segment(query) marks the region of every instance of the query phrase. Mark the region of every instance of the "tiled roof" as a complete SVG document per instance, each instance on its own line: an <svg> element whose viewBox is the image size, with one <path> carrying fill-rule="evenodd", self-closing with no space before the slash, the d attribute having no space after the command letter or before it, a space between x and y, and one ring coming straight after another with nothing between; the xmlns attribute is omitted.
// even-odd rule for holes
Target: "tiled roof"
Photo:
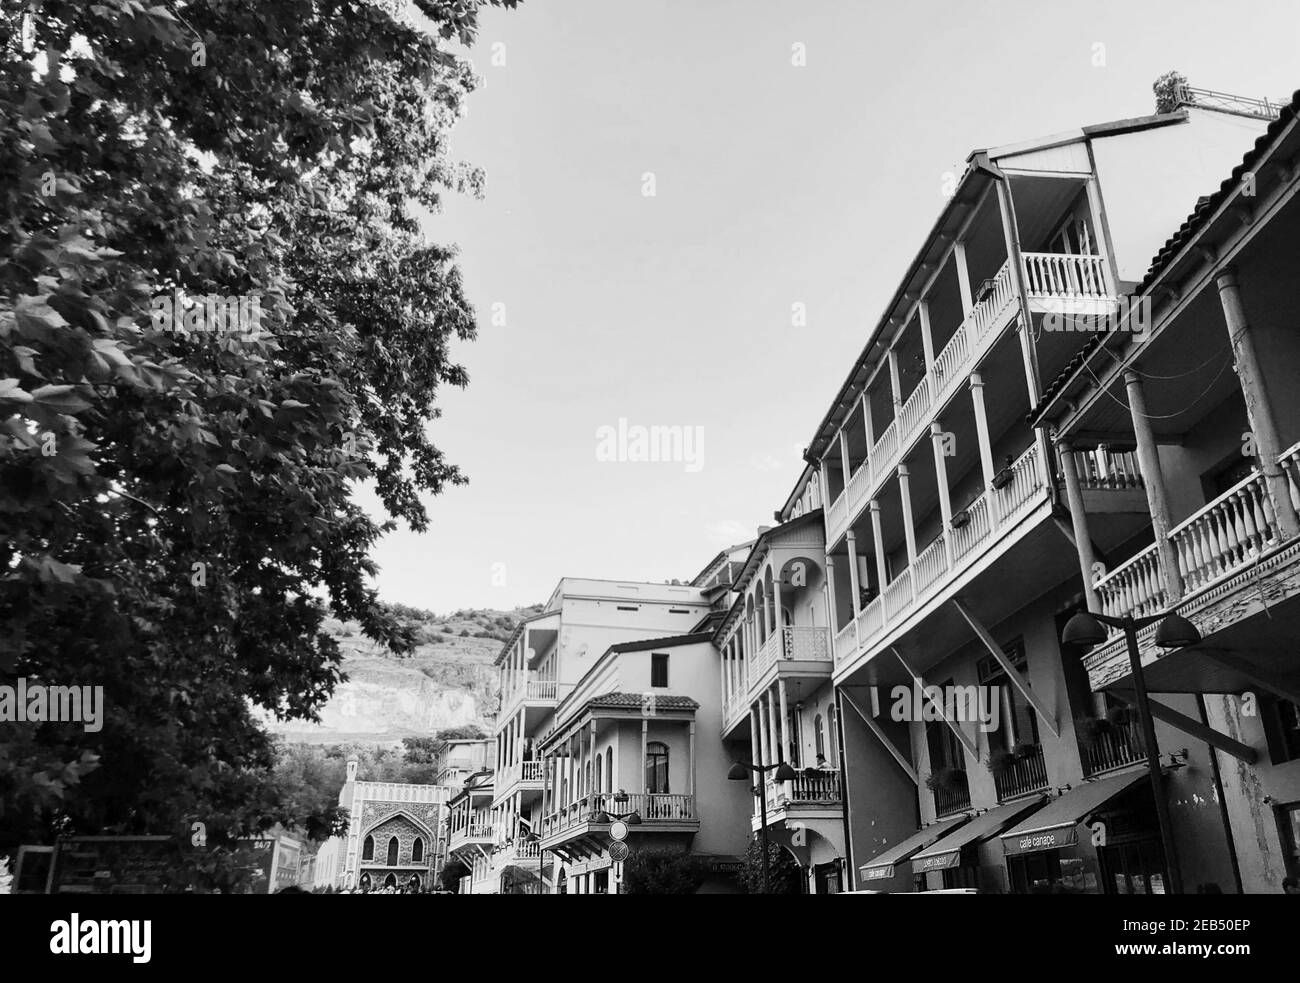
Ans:
<svg viewBox="0 0 1300 983"><path fill-rule="evenodd" d="M1154 257L1143 280L1135 292L1139 295L1146 292L1174 258L1203 228L1206 221L1239 185L1242 175L1253 170L1282 129L1300 113L1300 90L1296 90L1290 103L1257 139L1252 147L1213 194L1200 197L1193 210L1179 228L1166 242ZM1070 381L1095 349L1101 344L1105 334L1098 332L1089 339L1042 393L1037 404L1026 417L1031 426L1050 402Z"/></svg>
<svg viewBox="0 0 1300 983"><path fill-rule="evenodd" d="M584 710L596 708L606 709L629 708L639 708L647 703L647 695L643 693L612 692L591 698L584 706ZM694 710L699 708L700 704L688 696L654 695L654 704L657 710Z"/></svg>

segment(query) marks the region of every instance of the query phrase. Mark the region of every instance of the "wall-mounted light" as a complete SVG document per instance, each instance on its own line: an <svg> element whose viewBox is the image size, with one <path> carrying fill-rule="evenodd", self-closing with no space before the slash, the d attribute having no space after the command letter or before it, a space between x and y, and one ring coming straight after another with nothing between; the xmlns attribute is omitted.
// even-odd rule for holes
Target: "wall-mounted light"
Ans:
<svg viewBox="0 0 1300 983"><path fill-rule="evenodd" d="M1180 769L1187 766L1189 755L1189 749L1185 748L1180 750L1169 752L1170 763L1168 767L1172 770Z"/></svg>

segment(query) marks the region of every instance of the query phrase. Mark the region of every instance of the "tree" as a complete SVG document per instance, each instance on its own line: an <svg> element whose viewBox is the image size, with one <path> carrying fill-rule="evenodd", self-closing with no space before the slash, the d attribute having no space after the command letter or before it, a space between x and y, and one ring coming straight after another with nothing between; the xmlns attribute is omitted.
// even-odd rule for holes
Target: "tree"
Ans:
<svg viewBox="0 0 1300 983"><path fill-rule="evenodd" d="M788 849L777 843L768 841L768 858L770 866L770 880L768 894L802 894L802 870ZM739 877L747 892L751 894L764 894L763 880L762 847L759 837L752 837L748 843L744 866Z"/></svg>
<svg viewBox="0 0 1300 983"><path fill-rule="evenodd" d="M1165 73L1157 78L1153 85L1153 91L1156 96L1156 110L1158 114L1170 113L1177 109L1184 95L1184 90L1187 84L1187 77L1180 72L1174 70Z"/></svg>
<svg viewBox="0 0 1300 983"><path fill-rule="evenodd" d="M683 894L695 894L705 879L706 870L699 858L687 852L661 849L633 850L624 864L621 892L628 894L653 894L660 895Z"/></svg>
<svg viewBox="0 0 1300 983"><path fill-rule="evenodd" d="M440 874L440 882L443 888L454 893L459 893L460 879L471 874L471 869L463 862L454 858L447 861L442 868Z"/></svg>
<svg viewBox="0 0 1300 983"><path fill-rule="evenodd" d="M487 737L487 733L481 726L473 724L441 728L436 735L436 740L441 741L466 740L480 740Z"/></svg>
<svg viewBox="0 0 1300 983"><path fill-rule="evenodd" d="M166 7L123 0L36 0L0 22L0 258L0 684L25 676L50 685L102 685L106 709L100 730L54 722L8 728L0 741L0 841L44 840L56 832L178 832L200 816L214 839L300 821L294 799L268 779L276 751L249 708L310 720L340 680L340 651L323 626L326 615L358 622L368 637L399 652L410 650L413 633L380 604L367 579L376 571L368 550L398 519L421 531L429 521L418 496L466 480L426 436L439 388L469 381L448 351L452 339L472 340L476 326L450 249L423 241L415 215L438 207L444 191L478 191L482 176L446 158L446 136L475 81L470 67L448 44L472 44L483 0L415 0L423 22L366 0L196 0ZM391 518L377 523L352 499L352 487L369 479Z"/></svg>

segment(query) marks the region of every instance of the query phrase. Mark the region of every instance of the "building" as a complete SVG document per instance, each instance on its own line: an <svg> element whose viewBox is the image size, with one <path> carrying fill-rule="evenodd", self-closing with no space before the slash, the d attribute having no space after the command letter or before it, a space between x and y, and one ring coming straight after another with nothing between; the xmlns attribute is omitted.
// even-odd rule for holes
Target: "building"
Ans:
<svg viewBox="0 0 1300 983"><path fill-rule="evenodd" d="M491 866L484 871L497 892L612 893L609 814L636 812L642 820L629 840L633 848L685 849L709 859L720 871L735 868L747 836L745 790L725 781L729 761L720 742L721 696L710 627L729 600L727 576L743 548L719 554L695 584L658 584L564 578L539 614L521 623L501 651L501 705L496 727L497 758L492 791L495 838Z"/></svg>
<svg viewBox="0 0 1300 983"><path fill-rule="evenodd" d="M346 838L327 841L318 852L315 877L317 885L333 883L337 888L375 890L391 886L400 889L412 886L423 892L434 885L439 872L437 862L443 851L438 840L449 790L443 786L361 781L357 779L358 759L354 756L347 761L346 781L339 795L339 805L347 810L350 819Z"/></svg>
<svg viewBox="0 0 1300 983"><path fill-rule="evenodd" d="M776 518L779 525L762 529L734 578L732 605L715 629L714 640L720 656L723 709L722 739L735 759L762 765L790 764L799 774L796 780L778 783L769 774L762 783L764 803L754 796L751 825L757 833L766 815L769 839L789 849L809 877L808 893L834 893L846 887L845 811L840 784L837 710L832 675L832 658L824 520L821 508L819 472L809 466Z"/></svg>
<svg viewBox="0 0 1300 983"><path fill-rule="evenodd" d="M1109 719L1080 661L1059 644L1064 622L1086 602L1069 508L1068 467L1092 468L1083 496L1095 550L1117 556L1151 522L1143 461L1120 440L1090 451L1090 461L1058 458L1044 431L1026 419L1046 385L1072 363L1082 338L1067 328L1121 315L1158 248L1200 194L1228 171L1268 122L1248 113L1185 105L1173 112L1088 127L1025 143L975 152L943 212L922 244L810 441L806 462L819 472L841 792L847 819L846 859L855 888L890 890L978 888L988 891L1160 892L1169 878L1152 863L1155 805L1129 725ZM787 557L804 550L802 517L790 513L768 537L769 555L750 573L756 620L741 630L750 739L782 756L791 736L806 733L806 713L790 714L790 680L772 674L763 625L798 628L797 610L783 611ZM1233 881L1221 824L1198 804L1199 844L1216 847L1197 876L1226 889ZM1206 750L1188 745L1179 794L1212 799ZM809 701L817 702L816 676L802 670Z"/></svg>
<svg viewBox="0 0 1300 983"><path fill-rule="evenodd" d="M493 852L497 839L493 818L494 778L490 769L468 776L460 790L448 800L448 860L464 864L471 872L460 879L458 894L496 893L497 883L493 876Z"/></svg>
<svg viewBox="0 0 1300 983"><path fill-rule="evenodd" d="M1031 418L1053 439L1062 463L1087 609L1122 618L1176 612L1196 625L1202 642L1175 651L1160 648L1154 623L1138 633L1145 688L1150 692L1161 754L1181 766L1166 779L1173 854L1185 891L1206 882L1249 893L1280 893L1283 877L1300 875L1300 683L1293 656L1300 580L1300 341L1293 326L1300 288L1291 269L1300 243L1299 94L1230 172L1227 167L1201 190L1208 193L1159 251L1136 292L1147 312L1141 332L1126 321L1118 331L1073 337L1075 355L1047 386ZM1084 657L1087 682L1099 706L1128 707L1136 684L1123 637L1117 634ZM1100 509L1093 488L1118 480L1106 463L1119 455L1137 462L1144 507L1134 523L1112 532L1113 517Z"/></svg>
<svg viewBox="0 0 1300 983"><path fill-rule="evenodd" d="M495 747L491 738L439 740L434 747L435 769L435 784L459 789L470 776L491 768L495 760Z"/></svg>

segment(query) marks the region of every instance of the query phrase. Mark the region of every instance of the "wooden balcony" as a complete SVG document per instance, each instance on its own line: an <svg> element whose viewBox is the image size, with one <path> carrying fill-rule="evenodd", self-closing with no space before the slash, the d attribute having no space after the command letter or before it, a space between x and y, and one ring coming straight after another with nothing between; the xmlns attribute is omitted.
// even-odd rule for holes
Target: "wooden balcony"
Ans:
<svg viewBox="0 0 1300 983"><path fill-rule="evenodd" d="M1167 536L1174 548L1185 598L1205 591L1244 570L1266 554L1283 545L1262 473L1255 471L1171 530ZM1166 574L1160 564L1158 544L1153 544L1093 584L1105 615L1142 617L1165 610L1169 603ZM1300 503L1300 488L1297 477L1300 466L1300 443L1280 455L1293 503Z"/></svg>
<svg viewBox="0 0 1300 983"><path fill-rule="evenodd" d="M995 785L999 801L1010 799L1044 789L1049 785L1042 745L1034 745L1031 749L1019 755L1016 761L994 775Z"/></svg>
<svg viewBox="0 0 1300 983"><path fill-rule="evenodd" d="M548 848L586 835L608 832L608 825L596 822L598 815L612 811L623 814L635 811L643 821L635 827L638 833L661 831L695 831L700 826L693 795L636 793L627 795L626 800L616 802L613 793L600 793L586 796L545 815L541 824L542 847Z"/></svg>
<svg viewBox="0 0 1300 983"><path fill-rule="evenodd" d="M453 829L450 834L449 841L449 850L453 851L478 844L483 845L491 844L495 838L495 827L489 823L469 823Z"/></svg>
<svg viewBox="0 0 1300 983"><path fill-rule="evenodd" d="M915 563L901 571L880 594L858 613L856 623L850 622L834 638L834 655L838 667L878 644L891 630L964 573L985 549L997 542L1006 528L1047 500L1047 476L1036 441L1008 469L1008 478L1002 486L985 492L953 518L953 527L941 534L919 553Z"/></svg>

